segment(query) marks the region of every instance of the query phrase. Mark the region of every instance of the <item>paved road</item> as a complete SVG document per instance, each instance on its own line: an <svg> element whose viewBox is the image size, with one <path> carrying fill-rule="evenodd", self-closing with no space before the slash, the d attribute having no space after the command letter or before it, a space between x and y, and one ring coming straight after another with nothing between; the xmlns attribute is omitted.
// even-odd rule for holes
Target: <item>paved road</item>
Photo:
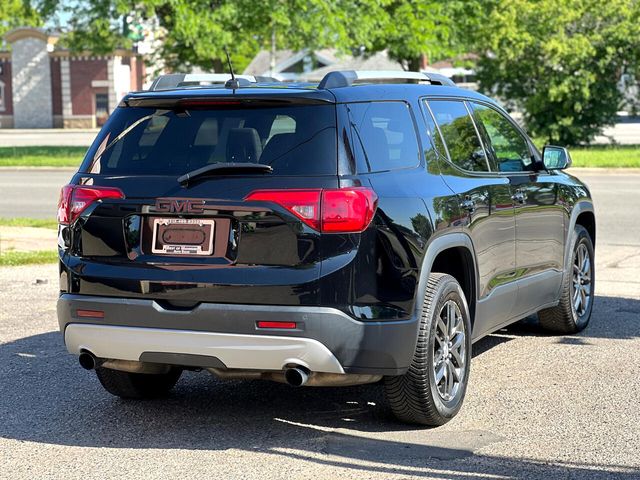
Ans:
<svg viewBox="0 0 640 480"><path fill-rule="evenodd" d="M16 169L0 168L0 217L10 218L15 217L48 218L55 218L57 210L57 204L61 187L68 182L74 173L74 169L62 169L58 168L48 169Z"/></svg>
<svg viewBox="0 0 640 480"><path fill-rule="evenodd" d="M640 221L628 221L633 218L637 218L640 211L640 172L631 173L627 172L602 174L589 169L585 171L575 169L571 172L584 180L592 189L596 204L598 221L598 241L620 245L640 245ZM49 169L43 170L39 169L23 170L0 169L0 217L17 217L24 216L38 218L51 218L55 216L60 187L68 182L73 173L72 170Z"/></svg>
<svg viewBox="0 0 640 480"><path fill-rule="evenodd" d="M595 143L609 144L613 140L617 143L625 145L640 143L640 119L636 117L628 119L611 127L605 129L602 136L596 137Z"/></svg>
<svg viewBox="0 0 640 480"><path fill-rule="evenodd" d="M614 173L610 170L605 174L590 169L581 172L580 169L573 169L571 173L577 176L588 185L593 195L597 221L597 242L604 244L621 246L628 245L640 246L640 171Z"/></svg>
<svg viewBox="0 0 640 480"><path fill-rule="evenodd" d="M582 174L591 187L598 206L597 297L591 326L578 336L542 336L531 320L483 339L475 345L469 392L460 415L444 427L428 430L397 424L390 415L378 386L295 389L265 382L220 382L204 373L186 373L173 395L165 401L128 402L115 399L102 390L92 373L81 370L64 350L55 320L56 266L0 268L0 474L0 478L219 478L232 479L441 478L465 479L487 478L640 479L640 408L640 239L638 228L640 174L600 175Z"/></svg>
<svg viewBox="0 0 640 480"><path fill-rule="evenodd" d="M0 129L0 147L11 146L89 146L97 134L98 130L88 129L84 130L54 129L40 129L36 130L20 129Z"/></svg>

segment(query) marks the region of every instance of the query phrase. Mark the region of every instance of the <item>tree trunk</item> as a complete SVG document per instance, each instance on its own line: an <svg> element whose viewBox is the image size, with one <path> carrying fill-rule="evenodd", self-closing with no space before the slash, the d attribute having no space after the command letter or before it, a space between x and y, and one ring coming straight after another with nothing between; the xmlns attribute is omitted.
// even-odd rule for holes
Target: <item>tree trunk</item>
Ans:
<svg viewBox="0 0 640 480"><path fill-rule="evenodd" d="M213 59L212 63L213 69L213 73L231 73L226 70L228 70L228 66L220 59L215 58L217 59Z"/></svg>
<svg viewBox="0 0 640 480"><path fill-rule="evenodd" d="M422 58L421 56L417 56L409 59L407 59L408 70L411 71L420 71L421 67L421 62Z"/></svg>

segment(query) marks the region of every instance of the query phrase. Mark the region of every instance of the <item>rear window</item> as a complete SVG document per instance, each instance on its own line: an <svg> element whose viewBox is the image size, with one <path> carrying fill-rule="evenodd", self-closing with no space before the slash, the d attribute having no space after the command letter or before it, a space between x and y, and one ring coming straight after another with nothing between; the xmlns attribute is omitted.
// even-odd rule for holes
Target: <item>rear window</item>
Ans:
<svg viewBox="0 0 640 480"><path fill-rule="evenodd" d="M276 175L335 175L337 171L337 153L335 105L302 105L282 107L222 107L214 109L164 109L133 107L117 109L87 154L81 170L108 175L180 175L210 164L227 163L257 163L270 165Z"/></svg>

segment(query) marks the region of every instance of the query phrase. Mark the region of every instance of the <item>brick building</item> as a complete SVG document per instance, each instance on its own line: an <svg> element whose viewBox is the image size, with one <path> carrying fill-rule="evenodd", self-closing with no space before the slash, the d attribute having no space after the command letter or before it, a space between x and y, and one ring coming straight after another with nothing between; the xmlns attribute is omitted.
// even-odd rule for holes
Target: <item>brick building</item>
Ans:
<svg viewBox="0 0 640 480"><path fill-rule="evenodd" d="M11 48L0 52L0 128L93 128L101 125L123 95L130 91L142 89L145 75L144 63L139 55L131 51L119 50L105 56L79 54L56 48L57 38L40 29L32 28L17 28L4 35L5 44Z"/></svg>

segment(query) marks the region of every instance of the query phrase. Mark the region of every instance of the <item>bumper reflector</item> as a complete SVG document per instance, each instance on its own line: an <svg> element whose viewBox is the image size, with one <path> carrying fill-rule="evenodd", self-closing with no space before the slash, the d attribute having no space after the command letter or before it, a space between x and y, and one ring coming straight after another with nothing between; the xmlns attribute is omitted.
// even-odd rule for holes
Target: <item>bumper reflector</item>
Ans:
<svg viewBox="0 0 640 480"><path fill-rule="evenodd" d="M79 309L75 312L77 317L90 318L104 318L104 311L88 310Z"/></svg>
<svg viewBox="0 0 640 480"><path fill-rule="evenodd" d="M257 321L257 328L266 328L289 329L296 329L297 327L296 322L290 322L268 321Z"/></svg>

